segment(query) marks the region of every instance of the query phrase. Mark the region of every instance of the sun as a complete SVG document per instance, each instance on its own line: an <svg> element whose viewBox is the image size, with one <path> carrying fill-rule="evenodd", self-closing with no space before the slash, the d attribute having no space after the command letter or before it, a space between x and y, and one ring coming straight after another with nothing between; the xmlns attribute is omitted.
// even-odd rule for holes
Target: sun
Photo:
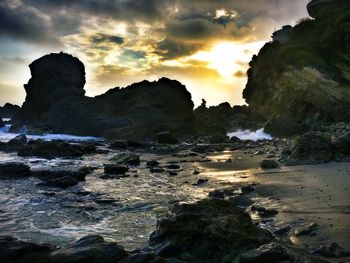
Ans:
<svg viewBox="0 0 350 263"><path fill-rule="evenodd" d="M192 58L202 61L208 62L208 68L216 70L225 81L232 81L235 77L236 73L240 72L244 72L248 69L248 64L254 54L262 47L262 43L258 42L246 44L237 43L233 42L221 42L213 45L212 49L208 51L201 51L195 54Z"/></svg>

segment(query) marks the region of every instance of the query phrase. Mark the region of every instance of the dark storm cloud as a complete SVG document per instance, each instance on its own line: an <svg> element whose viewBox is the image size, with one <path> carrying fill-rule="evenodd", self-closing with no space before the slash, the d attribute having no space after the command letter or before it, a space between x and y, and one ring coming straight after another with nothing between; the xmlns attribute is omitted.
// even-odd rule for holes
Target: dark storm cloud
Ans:
<svg viewBox="0 0 350 263"><path fill-rule="evenodd" d="M62 10L78 12L111 17L129 21L138 20L147 20L149 21L157 19L163 16L167 6L174 1L168 0L21 0L26 4L35 7L40 10L44 10L47 12L54 12L59 9Z"/></svg>
<svg viewBox="0 0 350 263"><path fill-rule="evenodd" d="M41 16L38 12L26 8L20 5L11 5L10 1L4 0L6 1L0 2L0 33L2 37L8 37L21 40L38 43L51 43L51 44L59 42L57 38L51 33L50 28L50 21Z"/></svg>
<svg viewBox="0 0 350 263"><path fill-rule="evenodd" d="M91 42L96 44L105 43L112 43L117 44L119 45L124 43L124 39L123 37L111 35L105 34L100 33L100 34L95 35L90 38Z"/></svg>
<svg viewBox="0 0 350 263"><path fill-rule="evenodd" d="M166 39L162 41L158 43L157 42L156 54L162 57L163 60L169 60L174 59L176 58L190 55L194 53L202 47L203 46L199 44L195 44L183 43L168 39Z"/></svg>

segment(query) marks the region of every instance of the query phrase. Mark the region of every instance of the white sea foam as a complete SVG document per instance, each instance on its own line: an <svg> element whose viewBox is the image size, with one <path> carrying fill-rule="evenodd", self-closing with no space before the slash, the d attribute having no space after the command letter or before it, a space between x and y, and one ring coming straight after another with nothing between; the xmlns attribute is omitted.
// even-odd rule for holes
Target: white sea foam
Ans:
<svg viewBox="0 0 350 263"><path fill-rule="evenodd" d="M236 137L242 140L251 140L255 141L262 140L271 140L273 139L272 136L264 132L264 130L263 128L255 131L247 130L239 130L227 134L230 138L235 137Z"/></svg>
<svg viewBox="0 0 350 263"><path fill-rule="evenodd" d="M52 140L61 140L74 142L85 141L102 141L103 139L99 137L85 136L79 136L64 134L44 134L42 135L26 135L28 139L34 140L38 140L39 139L51 141ZM6 125L5 127L1 128L0 129L0 141L5 142L6 142L14 138L20 134L21 133L9 133L9 128L10 130L11 125Z"/></svg>

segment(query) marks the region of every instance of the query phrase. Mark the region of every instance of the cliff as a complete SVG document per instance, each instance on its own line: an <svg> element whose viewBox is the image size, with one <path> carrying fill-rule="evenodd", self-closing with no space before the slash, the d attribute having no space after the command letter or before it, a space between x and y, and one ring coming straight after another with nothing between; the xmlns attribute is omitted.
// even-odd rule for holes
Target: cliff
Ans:
<svg viewBox="0 0 350 263"><path fill-rule="evenodd" d="M350 121L350 10L347 8L338 10L313 20L303 20L290 30L288 42L282 44L277 41L267 43L260 51L258 55L253 57L248 72L248 82L244 91L243 95L251 110L264 116L266 120L288 120L289 124L293 121L297 126L311 125L322 122L329 122Z"/></svg>

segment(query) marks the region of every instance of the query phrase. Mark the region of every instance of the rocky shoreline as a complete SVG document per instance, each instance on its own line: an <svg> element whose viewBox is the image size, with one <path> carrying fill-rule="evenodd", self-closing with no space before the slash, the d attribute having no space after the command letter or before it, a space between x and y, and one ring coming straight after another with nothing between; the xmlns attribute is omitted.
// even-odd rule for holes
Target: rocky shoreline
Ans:
<svg viewBox="0 0 350 263"><path fill-rule="evenodd" d="M157 176L165 175L171 178L182 177L184 185L188 185L194 189L210 186L207 193L202 194L198 200L186 205L175 200L168 216L160 220L150 239L148 247L137 251L128 251L116 243L110 243L98 235L85 237L75 242L62 246L44 245L15 239L14 237L2 237L0 255L9 262L25 262L29 257L34 262L88 262L100 262L106 260L117 262L242 262L279 262L283 261L298 262L331 262L326 258L347 258L349 255L347 251L339 246L321 247L312 254L278 238L278 234L273 233L256 226L247 211L258 216L262 222L273 219L279 211L253 203L250 196L255 190L254 184L233 184L223 189L215 184L211 186L211 180L204 176L205 170L196 168L192 164L206 164L225 163L229 165L238 161L230 158L214 160L206 158L212 154L230 151L244 153L253 158L259 158L261 167L267 172L277 170L291 144L296 143L293 153L303 153L298 161L305 164L334 160L334 154L331 159L320 151L323 147L317 134L314 140L307 140L308 144L300 138L295 140L275 139L271 141L242 141L237 138L233 138L225 143L211 144L204 138L192 143L168 144L160 144L156 142L116 141L70 143L62 141L32 141L21 135L10 141L1 145L2 151L18 155L24 161L34 157L54 160L58 158L74 161L89 156L110 156L107 162L98 167L78 167L67 169L32 169L32 163L24 162L5 162L0 165L0 179L5 180L17 180L21 178L36 178L42 181L35 186L48 198L62 191L70 191L85 181L90 176L98 176L96 180L135 180L145 172ZM150 153L169 159L165 163L144 157ZM97 204L112 205L115 201L111 199L99 199ZM338 147L339 139L332 143L326 143L327 147ZM312 228L304 230L306 236L312 233ZM283 227L276 232L284 232Z"/></svg>

